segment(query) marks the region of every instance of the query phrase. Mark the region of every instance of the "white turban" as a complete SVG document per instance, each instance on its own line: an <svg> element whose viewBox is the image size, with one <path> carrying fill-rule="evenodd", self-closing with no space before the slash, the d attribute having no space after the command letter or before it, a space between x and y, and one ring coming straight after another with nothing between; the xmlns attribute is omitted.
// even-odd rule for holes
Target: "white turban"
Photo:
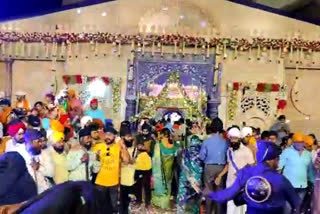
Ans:
<svg viewBox="0 0 320 214"><path fill-rule="evenodd" d="M240 138L241 136L240 130L237 128L232 128L228 131L228 135L227 133L228 138L234 138L232 137Z"/></svg>
<svg viewBox="0 0 320 214"><path fill-rule="evenodd" d="M253 131L251 127L244 127L243 129L242 127L241 133L241 137L244 138L248 136L252 136L253 132Z"/></svg>
<svg viewBox="0 0 320 214"><path fill-rule="evenodd" d="M81 128L84 128L85 126L88 122L92 122L92 118L89 116L83 116L80 121Z"/></svg>
<svg viewBox="0 0 320 214"><path fill-rule="evenodd" d="M26 92L22 91L20 91L20 90L16 92L15 95L18 96L25 96L26 94Z"/></svg>

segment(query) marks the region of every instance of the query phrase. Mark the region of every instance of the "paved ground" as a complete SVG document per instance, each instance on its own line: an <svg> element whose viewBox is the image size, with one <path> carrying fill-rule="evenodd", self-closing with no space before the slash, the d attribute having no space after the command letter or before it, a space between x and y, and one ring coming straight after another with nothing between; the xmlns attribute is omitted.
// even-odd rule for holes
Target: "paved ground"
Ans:
<svg viewBox="0 0 320 214"><path fill-rule="evenodd" d="M165 210L155 207L153 207L150 209L149 210L147 209L143 206L144 207L138 207L133 205L130 207L131 211L130 213L133 214L175 214L176 212L175 206L173 209L169 210Z"/></svg>

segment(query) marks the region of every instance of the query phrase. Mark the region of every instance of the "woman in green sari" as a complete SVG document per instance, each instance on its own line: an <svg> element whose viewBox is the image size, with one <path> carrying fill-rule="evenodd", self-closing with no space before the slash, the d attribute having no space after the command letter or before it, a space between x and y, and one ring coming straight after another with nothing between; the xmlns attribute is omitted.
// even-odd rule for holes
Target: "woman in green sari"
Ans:
<svg viewBox="0 0 320 214"><path fill-rule="evenodd" d="M171 207L170 201L171 193L171 185L173 177L173 166L175 157L177 152L177 148L174 144L170 137L171 133L170 133L169 129L166 128L162 130L162 136L155 146L154 151L154 155L152 161L153 161L152 165L153 165L152 169L154 181L154 190L152 196L152 202L154 205L163 209L170 209Z"/></svg>

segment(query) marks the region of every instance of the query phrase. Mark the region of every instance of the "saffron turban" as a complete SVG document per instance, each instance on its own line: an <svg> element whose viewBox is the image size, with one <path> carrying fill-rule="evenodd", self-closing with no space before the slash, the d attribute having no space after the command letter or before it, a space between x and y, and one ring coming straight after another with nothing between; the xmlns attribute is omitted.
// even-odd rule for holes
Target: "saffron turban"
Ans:
<svg viewBox="0 0 320 214"><path fill-rule="evenodd" d="M75 97L76 93L75 94L75 90L71 89L70 88L67 92L69 96L74 97Z"/></svg>
<svg viewBox="0 0 320 214"><path fill-rule="evenodd" d="M52 130L52 131L57 132L62 132L63 134L64 130L64 126L57 120L51 120L50 122L50 126Z"/></svg>
<svg viewBox="0 0 320 214"><path fill-rule="evenodd" d="M314 143L314 141L312 137L310 136L304 136L304 143L308 146L312 146Z"/></svg>
<svg viewBox="0 0 320 214"><path fill-rule="evenodd" d="M19 131L20 129L25 130L26 130L26 128L24 124L25 123L20 122L18 123L17 123L9 125L8 130L8 134L12 137L16 135Z"/></svg>
<svg viewBox="0 0 320 214"><path fill-rule="evenodd" d="M304 142L304 137L302 133L295 133L293 136L293 142Z"/></svg>

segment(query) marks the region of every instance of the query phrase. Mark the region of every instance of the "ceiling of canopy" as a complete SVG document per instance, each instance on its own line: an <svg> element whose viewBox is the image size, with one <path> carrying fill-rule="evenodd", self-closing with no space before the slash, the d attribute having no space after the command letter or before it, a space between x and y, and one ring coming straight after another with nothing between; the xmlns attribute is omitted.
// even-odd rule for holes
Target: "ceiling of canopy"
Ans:
<svg viewBox="0 0 320 214"><path fill-rule="evenodd" d="M261 9L278 14L286 16L311 23L315 24L320 25L320 0L228 0L230 1Z"/></svg>
<svg viewBox="0 0 320 214"><path fill-rule="evenodd" d="M13 20L48 14L69 9L96 4L104 2L112 1L114 0L2 0L0 8L0 22L3 21Z"/></svg>
<svg viewBox="0 0 320 214"><path fill-rule="evenodd" d="M224 36L246 37L263 36L277 38L282 38L302 31L307 39L316 39L320 38L320 28L312 24L281 16L232 2L240 0L151 0L116 0L88 6L83 5L75 8L50 14L0 23L0 30L9 31L32 32L36 31L41 32L73 32L77 33L86 32L107 32L123 34L149 33L164 34L185 34L195 36ZM63 4L67 7L73 5L79 0L69 0ZM82 0L76 4L80 5L87 0ZM91 3L103 0L90 0ZM243 2L248 0L241 0Z"/></svg>

